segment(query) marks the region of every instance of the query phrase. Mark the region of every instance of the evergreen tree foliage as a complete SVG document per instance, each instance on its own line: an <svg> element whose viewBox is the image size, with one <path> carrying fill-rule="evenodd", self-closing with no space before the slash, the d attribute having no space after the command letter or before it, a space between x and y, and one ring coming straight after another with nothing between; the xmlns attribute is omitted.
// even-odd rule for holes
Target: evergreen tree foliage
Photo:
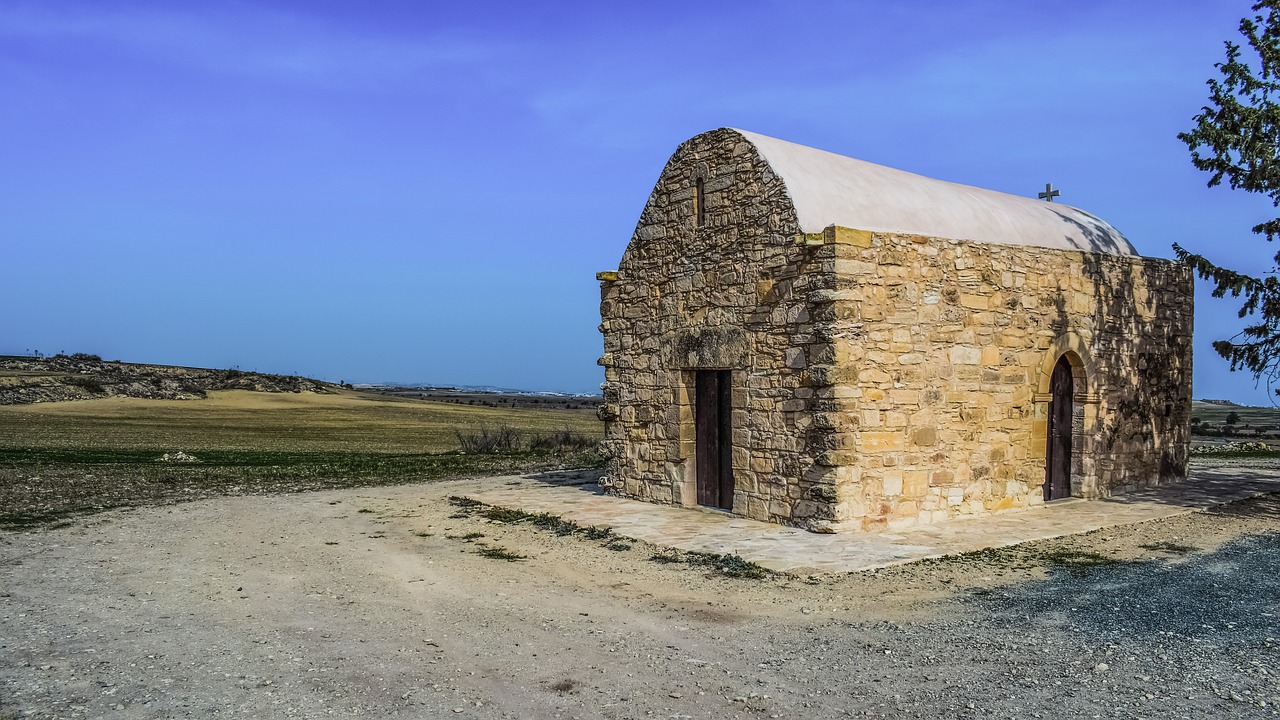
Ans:
<svg viewBox="0 0 1280 720"><path fill-rule="evenodd" d="M1226 42L1226 61L1215 65L1222 77L1209 79L1210 101L1194 119L1195 127L1177 137L1188 145L1195 168L1211 173L1208 186L1218 186L1225 180L1230 188L1264 195L1280 208L1280 53L1280 0L1262 0L1251 7L1256 16L1242 19L1239 28L1249 47L1247 55L1237 43ZM1214 341L1214 349L1229 362L1232 370L1245 368L1259 378L1280 379L1280 283L1276 268L1280 266L1280 251L1274 256L1272 269L1258 277L1219 266L1174 244L1176 256L1193 267L1197 275L1214 283L1213 297L1243 297L1239 317L1257 319L1231 339ZM1280 217L1256 225L1251 230L1273 242L1280 234Z"/></svg>

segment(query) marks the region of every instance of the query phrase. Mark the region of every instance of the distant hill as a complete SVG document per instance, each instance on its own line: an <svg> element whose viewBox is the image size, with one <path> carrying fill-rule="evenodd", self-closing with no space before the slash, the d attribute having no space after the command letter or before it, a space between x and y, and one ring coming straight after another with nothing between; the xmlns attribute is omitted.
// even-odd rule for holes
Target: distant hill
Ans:
<svg viewBox="0 0 1280 720"><path fill-rule="evenodd" d="M225 370L103 361L96 355L78 354L41 358L18 356L0 356L0 405L8 405L79 400L117 396L158 399L203 399L209 391L238 389L264 392L327 393L335 391L338 386L309 378L248 372L233 369Z"/></svg>

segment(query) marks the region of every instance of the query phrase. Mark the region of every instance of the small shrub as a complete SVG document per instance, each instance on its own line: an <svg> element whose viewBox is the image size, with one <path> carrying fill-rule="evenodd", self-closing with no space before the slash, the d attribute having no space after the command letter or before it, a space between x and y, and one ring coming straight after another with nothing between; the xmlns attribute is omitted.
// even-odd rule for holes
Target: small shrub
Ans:
<svg viewBox="0 0 1280 720"><path fill-rule="evenodd" d="M597 440L584 433L567 428L545 435L535 436L529 441L529 450L541 452L564 451L574 451L594 448L597 444Z"/></svg>
<svg viewBox="0 0 1280 720"><path fill-rule="evenodd" d="M92 377L78 375L69 377L66 382L70 385L80 388L92 393L100 394L105 392L105 388L99 380Z"/></svg>
<svg viewBox="0 0 1280 720"><path fill-rule="evenodd" d="M482 425L478 429L465 432L461 430L454 431L462 450L467 453L476 454L491 454L503 452L513 452L519 450L521 433L514 428L504 425L492 430L486 426Z"/></svg>

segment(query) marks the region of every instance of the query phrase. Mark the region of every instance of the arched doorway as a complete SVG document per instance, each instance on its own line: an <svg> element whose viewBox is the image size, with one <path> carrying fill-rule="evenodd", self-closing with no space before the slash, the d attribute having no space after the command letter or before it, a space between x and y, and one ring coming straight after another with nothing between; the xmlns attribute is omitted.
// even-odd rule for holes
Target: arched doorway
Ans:
<svg viewBox="0 0 1280 720"><path fill-rule="evenodd" d="M1054 367L1050 381L1050 397L1048 411L1046 466L1046 477L1044 485L1044 499L1048 501L1071 496L1071 485L1074 381L1072 365L1064 354L1058 360Z"/></svg>

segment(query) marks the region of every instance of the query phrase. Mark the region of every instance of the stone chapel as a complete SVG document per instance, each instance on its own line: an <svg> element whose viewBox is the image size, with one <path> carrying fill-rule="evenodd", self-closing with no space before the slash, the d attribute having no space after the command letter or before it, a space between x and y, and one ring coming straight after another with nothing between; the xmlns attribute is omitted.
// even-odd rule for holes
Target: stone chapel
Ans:
<svg viewBox="0 0 1280 720"><path fill-rule="evenodd" d="M1061 498L1099 498L1186 476L1191 398L1193 281L1189 268L1172 260L1140 257L1124 235L1099 218L1066 205L941 181L727 127L699 135L678 146L656 183L616 272L600 272L607 471L602 483L610 493L661 503L718 508L743 516L821 531L892 528L1045 503Z"/></svg>

